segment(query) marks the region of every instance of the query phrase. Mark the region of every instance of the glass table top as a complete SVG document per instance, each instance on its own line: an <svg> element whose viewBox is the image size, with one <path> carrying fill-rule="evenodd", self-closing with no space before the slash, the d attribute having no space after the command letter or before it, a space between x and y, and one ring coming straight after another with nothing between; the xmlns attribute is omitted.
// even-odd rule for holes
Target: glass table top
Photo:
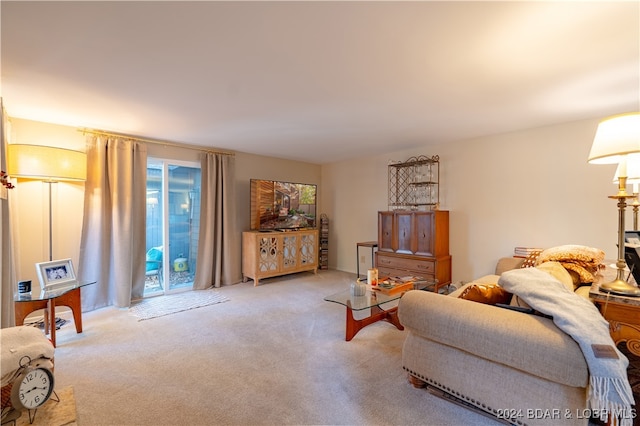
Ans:
<svg viewBox="0 0 640 426"><path fill-rule="evenodd" d="M404 293L402 292L390 295L385 294L379 291L373 290L372 291L369 285L364 296L355 296L351 294L351 290L347 289L337 293L325 297L323 300L341 304L345 306L350 306L352 310L361 310L377 306L400 299ZM421 279L413 282L413 290L429 290L435 287L438 281L435 279Z"/></svg>
<svg viewBox="0 0 640 426"><path fill-rule="evenodd" d="M96 281L87 281L85 282L80 282L66 283L62 286L45 291L24 293L18 293L14 294L14 302L20 302L41 301L53 299L64 295L69 292L82 287L96 283Z"/></svg>

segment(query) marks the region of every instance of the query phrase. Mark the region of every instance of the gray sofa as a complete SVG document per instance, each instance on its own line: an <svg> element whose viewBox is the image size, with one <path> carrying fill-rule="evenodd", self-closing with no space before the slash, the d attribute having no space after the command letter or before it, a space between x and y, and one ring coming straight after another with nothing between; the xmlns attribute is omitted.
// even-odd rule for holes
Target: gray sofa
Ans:
<svg viewBox="0 0 640 426"><path fill-rule="evenodd" d="M514 424L588 424L587 400L588 368L578 344L569 336L557 328L550 319L458 298L460 290L448 296L422 291L409 291L400 299L398 313L400 321L408 331L402 354L402 364L414 386L436 388L474 407L499 418L507 419ZM497 274L516 265L517 260L503 260L496 269ZM486 276L473 282L497 282L498 276ZM515 265L504 265L508 261Z"/></svg>

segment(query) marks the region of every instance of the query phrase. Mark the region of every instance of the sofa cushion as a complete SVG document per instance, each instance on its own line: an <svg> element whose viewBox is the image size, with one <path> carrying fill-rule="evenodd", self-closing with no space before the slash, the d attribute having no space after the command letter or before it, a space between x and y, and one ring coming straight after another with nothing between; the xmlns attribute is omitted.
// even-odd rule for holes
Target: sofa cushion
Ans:
<svg viewBox="0 0 640 426"><path fill-rule="evenodd" d="M491 361L501 363L511 367L548 380L570 386L586 387L588 382L588 372L586 363L578 344L568 335L557 328L550 319L522 313L488 305L422 291L409 291L399 301L398 315L401 322L409 331L445 345L451 346Z"/></svg>

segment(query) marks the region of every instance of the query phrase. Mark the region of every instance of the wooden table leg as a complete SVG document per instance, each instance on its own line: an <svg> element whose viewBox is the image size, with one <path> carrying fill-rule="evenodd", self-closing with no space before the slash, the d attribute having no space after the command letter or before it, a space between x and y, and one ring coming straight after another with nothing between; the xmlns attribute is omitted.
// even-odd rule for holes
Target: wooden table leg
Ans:
<svg viewBox="0 0 640 426"><path fill-rule="evenodd" d="M380 321L386 321L392 324L400 330L405 330L398 318L397 311L397 306L388 310L384 310L378 306L371 306L371 316L358 320L354 318L350 302L348 300L346 310L346 341L350 341L361 329L373 323Z"/></svg>
<svg viewBox="0 0 640 426"><path fill-rule="evenodd" d="M75 326L77 333L81 333L82 331L81 295L79 287L63 295L56 298L55 303L56 306L66 306L70 308L72 312Z"/></svg>
<svg viewBox="0 0 640 426"><path fill-rule="evenodd" d="M56 304L55 303L55 299L49 299L48 304L48 308L50 332L50 339L55 349L56 346L56 327L55 308ZM45 317L47 316L47 312L45 312Z"/></svg>

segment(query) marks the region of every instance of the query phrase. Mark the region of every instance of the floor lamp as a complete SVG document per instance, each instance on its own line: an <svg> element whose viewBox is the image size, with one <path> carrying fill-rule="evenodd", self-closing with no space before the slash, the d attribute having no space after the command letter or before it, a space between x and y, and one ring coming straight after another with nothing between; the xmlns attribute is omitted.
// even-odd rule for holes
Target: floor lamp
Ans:
<svg viewBox="0 0 640 426"><path fill-rule="evenodd" d="M49 231L49 261L53 261L53 248L52 241L53 237L52 216L52 184L61 181L86 181L86 153L56 147L21 144L8 144L7 149L7 171L10 177L45 181L48 185L48 209Z"/></svg>
<svg viewBox="0 0 640 426"><path fill-rule="evenodd" d="M598 126L588 159L589 163L598 164L618 164L618 194L608 197L618 200L618 244L617 275L615 280L600 285L600 290L629 296L640 296L640 289L626 282L624 275L625 265L625 243L624 239L625 227L625 216L626 200L634 197L626 192L626 188L628 176L627 165L630 155L640 153L640 112L634 112L610 117L602 121Z"/></svg>

